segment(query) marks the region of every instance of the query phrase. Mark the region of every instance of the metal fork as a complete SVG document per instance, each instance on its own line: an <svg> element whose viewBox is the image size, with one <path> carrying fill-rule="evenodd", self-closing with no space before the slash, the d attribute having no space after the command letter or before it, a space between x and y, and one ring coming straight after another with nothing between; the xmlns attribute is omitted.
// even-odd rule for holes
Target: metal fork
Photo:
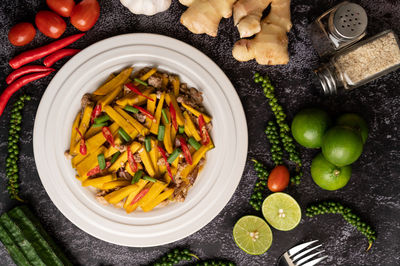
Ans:
<svg viewBox="0 0 400 266"><path fill-rule="evenodd" d="M322 244L316 246L308 249L305 249L309 246L318 241L319 240L316 240L298 245L290 249L286 252L278 259L277 266L313 266L320 262L329 256L325 256L318 258L314 259L310 261L309 260L318 255L324 252L326 250L319 251L310 255L305 256L305 255L318 248L322 246Z"/></svg>

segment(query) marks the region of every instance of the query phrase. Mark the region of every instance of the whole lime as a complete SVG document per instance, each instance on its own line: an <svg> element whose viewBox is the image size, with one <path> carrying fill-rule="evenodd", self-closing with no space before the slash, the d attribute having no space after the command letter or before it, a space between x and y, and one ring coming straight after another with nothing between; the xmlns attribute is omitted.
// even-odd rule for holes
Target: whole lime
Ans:
<svg viewBox="0 0 400 266"><path fill-rule="evenodd" d="M361 136L363 143L365 143L368 136L368 128L367 124L364 119L360 116L356 114L352 113L347 113L342 115L336 120L337 125L349 126L359 133Z"/></svg>
<svg viewBox="0 0 400 266"><path fill-rule="evenodd" d="M324 157L322 153L319 153L313 160L311 166L311 175L314 181L317 185L323 189L333 191L341 188L345 186L348 182L350 180L352 169L350 165L342 167L338 167L327 161Z"/></svg>
<svg viewBox="0 0 400 266"><path fill-rule="evenodd" d="M335 126L327 131L323 137L322 144L322 152L325 158L331 163L337 166L345 166L351 164L357 160L361 154L363 149L363 145L362 140L360 135L352 129L345 127L339 126Z"/></svg>
<svg viewBox="0 0 400 266"><path fill-rule="evenodd" d="M317 148L321 147L322 139L323 135L331 124L331 120L326 112L322 110L314 108L309 108L303 110L296 114L292 122L291 128L293 136L298 143L303 146L307 148Z"/></svg>

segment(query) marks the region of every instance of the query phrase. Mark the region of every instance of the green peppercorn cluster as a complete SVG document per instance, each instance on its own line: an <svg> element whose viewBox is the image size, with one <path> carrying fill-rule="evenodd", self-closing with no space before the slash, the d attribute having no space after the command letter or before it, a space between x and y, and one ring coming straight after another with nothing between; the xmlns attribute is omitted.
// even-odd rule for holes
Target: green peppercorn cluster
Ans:
<svg viewBox="0 0 400 266"><path fill-rule="evenodd" d="M275 89L272 84L268 76L262 77L258 72L254 76L254 83L260 83L263 88L264 95L269 99L269 104L273 112L276 119L276 122L279 127L279 136L284 149L288 153L290 161L296 164L296 169L298 174L292 178L292 183L300 184L300 179L302 175L300 174L300 170L302 163L293 138L291 135L290 128L286 120L286 115L283 111L282 107L279 103L274 93Z"/></svg>
<svg viewBox="0 0 400 266"><path fill-rule="evenodd" d="M330 214L328 213L337 214L341 214L346 221L350 224L356 227L358 231L360 231L363 235L367 237L369 245L368 250L370 249L373 243L376 239L376 234L374 230L368 225L365 222L361 221L360 217L355 214L351 208L343 206L341 203L329 201L324 201L324 202L313 204L306 208L306 215L309 217L313 217L317 215L324 214Z"/></svg>
<svg viewBox="0 0 400 266"><path fill-rule="evenodd" d="M235 266L236 264L232 262L224 260L218 260L214 259L212 260L206 260L198 262L197 262L193 265L198 266Z"/></svg>
<svg viewBox="0 0 400 266"><path fill-rule="evenodd" d="M252 160L254 163L254 168L257 174L258 178L258 179L255 185L249 202L252 207L257 211L261 210L261 208L265 195L264 195L267 190L267 185L268 177L269 173L266 168L263 164L254 159Z"/></svg>
<svg viewBox="0 0 400 266"><path fill-rule="evenodd" d="M19 134L21 130L22 112L25 102L31 100L30 96L23 95L14 103L12 108L8 140L8 155L6 161L6 175L8 179L8 184L7 188L9 193L10 198L15 199L22 201L18 195L19 190L19 186L18 179L19 178L18 171L18 163L19 149L18 144L20 136Z"/></svg>
<svg viewBox="0 0 400 266"><path fill-rule="evenodd" d="M196 256L191 253L188 249L180 249L176 248L165 254L152 264L150 265L157 266L172 266L179 263L183 261L190 261Z"/></svg>
<svg viewBox="0 0 400 266"><path fill-rule="evenodd" d="M265 131L266 134L268 139L271 146L270 150L273 162L276 164L274 165L279 165L283 163L283 151L281 147L281 143L276 123L272 121L269 121Z"/></svg>

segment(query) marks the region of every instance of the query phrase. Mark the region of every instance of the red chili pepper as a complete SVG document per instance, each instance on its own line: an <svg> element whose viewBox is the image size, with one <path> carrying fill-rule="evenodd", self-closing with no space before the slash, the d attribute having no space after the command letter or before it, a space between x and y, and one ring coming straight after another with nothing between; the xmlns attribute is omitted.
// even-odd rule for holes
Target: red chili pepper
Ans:
<svg viewBox="0 0 400 266"><path fill-rule="evenodd" d="M176 111L171 101L169 107L172 123L172 124L176 131L178 130L178 127L176 115Z"/></svg>
<svg viewBox="0 0 400 266"><path fill-rule="evenodd" d="M155 121L155 118L154 117L150 112L143 108L139 106L135 105L133 105L133 107L138 109L139 111L145 115L150 119L154 121Z"/></svg>
<svg viewBox="0 0 400 266"><path fill-rule="evenodd" d="M80 143L80 152L82 155L86 155L87 153L87 148L85 142L85 140L83 136L79 130L78 128L75 128L78 133L79 134L81 138Z"/></svg>
<svg viewBox="0 0 400 266"><path fill-rule="evenodd" d="M99 103L98 105L96 105L92 112L91 117L91 121L92 125L94 123L94 119L98 117L101 113L102 111L102 107Z"/></svg>
<svg viewBox="0 0 400 266"><path fill-rule="evenodd" d="M130 146L127 147L127 152L128 162L130 167L133 172L137 172L138 169L137 164L131 151Z"/></svg>
<svg viewBox="0 0 400 266"><path fill-rule="evenodd" d="M41 72L54 71L55 69L39 65L29 65L21 68L10 73L6 78L6 83L9 84L11 83L18 78L24 75L31 73L37 72Z"/></svg>
<svg viewBox="0 0 400 266"><path fill-rule="evenodd" d="M99 165L95 167L89 171L88 171L86 175L89 176L91 176L97 174L101 172L100 166ZM106 164L106 169L110 167L111 165L110 161L109 163L108 161Z"/></svg>
<svg viewBox="0 0 400 266"><path fill-rule="evenodd" d="M203 115L201 115L198 117L199 131L200 129L201 138L201 142L203 145L207 145L210 141L210 137L206 127L206 124Z"/></svg>
<svg viewBox="0 0 400 266"><path fill-rule="evenodd" d="M49 75L49 74L53 72L54 71L46 71L48 72L43 72L31 74L20 78L16 80L12 83L4 90L0 96L0 116L1 116L6 106L8 101L12 95L22 87L27 84L33 81L44 77Z"/></svg>
<svg viewBox="0 0 400 266"><path fill-rule="evenodd" d="M14 70L26 64L34 61L44 57L50 54L71 44L76 41L84 35L84 33L79 33L81 34L76 34L56 41L38 48L23 52L10 60L9 64Z"/></svg>
<svg viewBox="0 0 400 266"><path fill-rule="evenodd" d="M112 147L115 147L114 139L112 134L109 128L107 127L103 127L102 130L103 135L108 142L109 142Z"/></svg>
<svg viewBox="0 0 400 266"><path fill-rule="evenodd" d="M167 156L166 155L166 151L162 148L158 146L158 149L162 156L165 162L166 167L169 175L170 176L172 181L174 181L174 180L171 169L170 165L167 160L168 160Z"/></svg>
<svg viewBox="0 0 400 266"><path fill-rule="evenodd" d="M150 188L146 188L142 190L141 190L134 198L130 204L130 205L134 205L136 203L148 193L149 189Z"/></svg>
<svg viewBox="0 0 400 266"><path fill-rule="evenodd" d="M154 99L153 99L148 96L143 94L135 85L131 83L128 83L124 85L133 92L139 95L148 99L149 100L154 101Z"/></svg>
<svg viewBox="0 0 400 266"><path fill-rule="evenodd" d="M188 146L184 138L182 137L180 137L179 140L184 156L188 164L192 165L192 157Z"/></svg>
<svg viewBox="0 0 400 266"><path fill-rule="evenodd" d="M56 62L67 56L72 56L76 54L82 50L78 49L62 49L60 50L59 50L46 57L43 62L45 66L49 67L53 65Z"/></svg>

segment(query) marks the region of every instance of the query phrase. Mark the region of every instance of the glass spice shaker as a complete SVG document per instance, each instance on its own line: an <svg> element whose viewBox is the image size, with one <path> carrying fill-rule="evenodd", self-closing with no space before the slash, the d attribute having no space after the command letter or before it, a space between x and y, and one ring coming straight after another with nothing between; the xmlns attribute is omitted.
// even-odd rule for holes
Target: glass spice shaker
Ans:
<svg viewBox="0 0 400 266"><path fill-rule="evenodd" d="M332 57L328 63L314 71L317 76L325 94L333 94L337 93L338 88L343 88L346 90L352 89L378 78L390 72L394 71L400 67L400 45L399 40L395 33L391 30L387 30L343 50L338 52L335 56Z"/></svg>
<svg viewBox="0 0 400 266"><path fill-rule="evenodd" d="M310 26L311 39L314 47L320 57L332 54L337 51L358 41L364 37L366 33L366 29L368 21L367 15L365 11L360 5L346 1L344 1L321 15Z"/></svg>

